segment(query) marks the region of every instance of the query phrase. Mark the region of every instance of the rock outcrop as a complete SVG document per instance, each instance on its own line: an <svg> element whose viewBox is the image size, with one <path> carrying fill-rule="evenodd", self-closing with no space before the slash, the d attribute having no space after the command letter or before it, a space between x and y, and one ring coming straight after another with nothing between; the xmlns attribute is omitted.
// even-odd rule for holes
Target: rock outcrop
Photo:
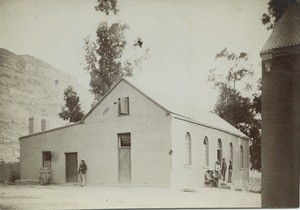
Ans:
<svg viewBox="0 0 300 210"><path fill-rule="evenodd" d="M9 162L13 162L18 161L19 153L19 142L18 137L28 135L28 117L35 117L35 132L41 131L41 119L46 119L49 123L50 128L58 127L67 124L57 115L61 110L61 106L64 105L63 94L65 88L69 85L73 86L75 90L80 97L80 101L84 106L86 113L90 107L92 99L90 93L79 84L74 76L54 68L49 64L32 56L26 55L17 55L7 50L0 48L0 161Z"/></svg>

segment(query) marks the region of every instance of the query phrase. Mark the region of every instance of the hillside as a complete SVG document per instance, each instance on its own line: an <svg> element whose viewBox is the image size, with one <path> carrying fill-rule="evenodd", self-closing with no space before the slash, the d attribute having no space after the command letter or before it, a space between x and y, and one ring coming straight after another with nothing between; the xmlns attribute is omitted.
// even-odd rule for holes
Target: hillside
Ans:
<svg viewBox="0 0 300 210"><path fill-rule="evenodd" d="M68 85L73 86L80 97L80 100L84 107L86 113L90 107L92 97L89 92L80 85L74 76L54 68L49 64L32 56L26 55L17 55L7 50L0 48L0 161L11 162L18 161L19 153L19 144L18 137L28 135L28 118L32 116L35 118L35 133L41 130L40 122L43 118L49 121L50 128L54 128L68 123L60 119L58 115L64 102L63 97L63 92Z"/></svg>

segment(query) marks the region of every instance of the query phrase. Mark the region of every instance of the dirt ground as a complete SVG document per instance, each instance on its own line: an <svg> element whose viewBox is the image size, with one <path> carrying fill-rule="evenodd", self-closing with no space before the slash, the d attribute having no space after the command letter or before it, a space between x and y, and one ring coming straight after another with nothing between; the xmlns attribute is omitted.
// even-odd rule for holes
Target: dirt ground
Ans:
<svg viewBox="0 0 300 210"><path fill-rule="evenodd" d="M261 194L246 192L233 191L224 189L208 188L199 188L192 192L188 192L177 190L173 190L165 188L158 188L150 187L146 188L138 187L113 187L91 186L82 187L67 185L52 185L48 186L32 185L21 186L11 185L0 185L0 209L88 209L111 208L198 208L209 207L213 208L220 207L226 208L241 207L261 207Z"/></svg>

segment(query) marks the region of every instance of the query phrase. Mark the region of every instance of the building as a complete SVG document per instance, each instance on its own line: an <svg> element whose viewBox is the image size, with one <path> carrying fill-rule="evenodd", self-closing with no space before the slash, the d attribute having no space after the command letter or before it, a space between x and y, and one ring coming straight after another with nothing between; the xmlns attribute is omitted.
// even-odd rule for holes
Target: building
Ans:
<svg viewBox="0 0 300 210"><path fill-rule="evenodd" d="M262 72L262 170L262 207L299 207L299 150L300 128L300 3L296 3L289 6L279 21L275 26L269 38L261 51L261 55L263 67Z"/></svg>
<svg viewBox="0 0 300 210"><path fill-rule="evenodd" d="M174 188L199 187L204 186L204 179L205 171L214 168L217 159L226 158L227 162L231 158L234 164L233 181L236 185L242 188L247 188L249 176L249 144L248 137L216 115L209 112L204 112L186 107L177 107L173 104L168 108L151 98L126 80L122 79L112 87L99 103L78 123L54 129L28 135L20 138L21 179L37 179L41 167L50 167L52 171L52 183L60 183L77 182L77 173L79 160L84 159L88 166L87 175L87 185L105 185L109 186L123 184L133 186L158 186Z"/></svg>

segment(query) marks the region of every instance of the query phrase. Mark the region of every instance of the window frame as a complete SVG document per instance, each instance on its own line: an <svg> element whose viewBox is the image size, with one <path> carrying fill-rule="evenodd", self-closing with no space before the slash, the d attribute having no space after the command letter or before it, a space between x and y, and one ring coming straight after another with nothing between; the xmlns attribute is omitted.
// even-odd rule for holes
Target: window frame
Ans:
<svg viewBox="0 0 300 210"><path fill-rule="evenodd" d="M130 106L129 97L121 97L119 98L118 99L118 116L126 116L130 115ZM125 98L127 102L127 110L128 108L127 113L121 113L121 99L122 99Z"/></svg>
<svg viewBox="0 0 300 210"><path fill-rule="evenodd" d="M51 151L42 151L42 166L43 168L47 167L47 168L51 169L52 165L51 167L52 163L51 164L52 160L52 155ZM48 162L49 164L46 163Z"/></svg>
<svg viewBox="0 0 300 210"><path fill-rule="evenodd" d="M189 132L186 132L185 139L185 167L191 167L192 165L192 145L191 136Z"/></svg>
<svg viewBox="0 0 300 210"><path fill-rule="evenodd" d="M117 134L118 138L118 146L120 149L127 148L131 148L131 134L130 132L126 133L119 133ZM122 146L122 136L127 136L128 135L129 136L130 144L130 145Z"/></svg>
<svg viewBox="0 0 300 210"><path fill-rule="evenodd" d="M244 167L244 152L243 147L244 146L240 145L240 169L243 169Z"/></svg>
<svg viewBox="0 0 300 210"><path fill-rule="evenodd" d="M205 168L209 167L209 141L207 136L206 135L203 141L204 149L204 166Z"/></svg>
<svg viewBox="0 0 300 210"><path fill-rule="evenodd" d="M233 146L232 142L230 142L229 147L229 156L231 161L233 161Z"/></svg>

